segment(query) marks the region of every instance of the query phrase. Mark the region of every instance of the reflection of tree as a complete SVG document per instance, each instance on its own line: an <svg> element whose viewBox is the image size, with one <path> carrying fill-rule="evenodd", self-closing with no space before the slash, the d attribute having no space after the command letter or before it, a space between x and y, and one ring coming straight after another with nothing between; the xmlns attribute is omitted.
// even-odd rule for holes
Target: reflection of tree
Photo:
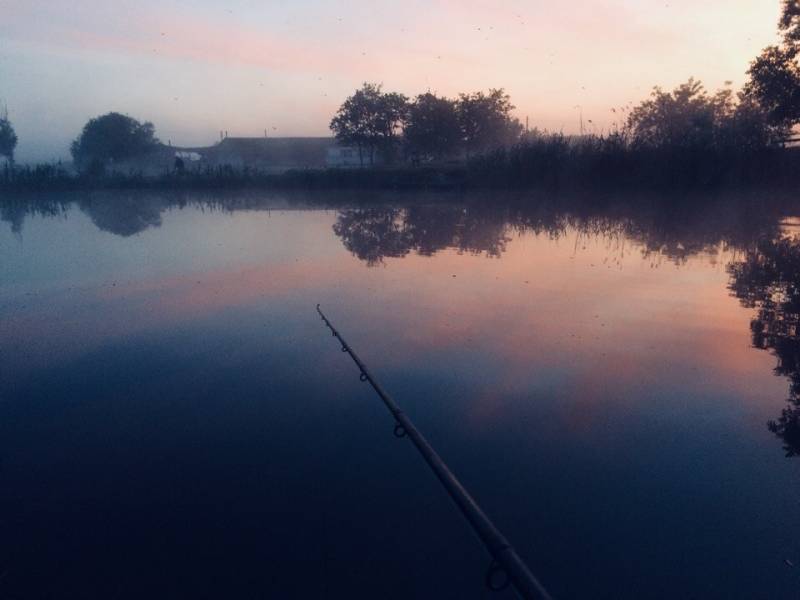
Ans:
<svg viewBox="0 0 800 600"><path fill-rule="evenodd" d="M459 251L498 257L503 253L509 240L507 216L503 214L451 206L416 206L407 209L387 208L374 208L352 209L340 211L333 228L347 249L360 259L371 265L379 264L386 257L402 257L413 251L428 257L445 248L453 248Z"/></svg>
<svg viewBox="0 0 800 600"><path fill-rule="evenodd" d="M11 203L0 206L0 219L11 224L11 231L15 234L21 234L25 217L28 213L28 210L26 206L20 203Z"/></svg>
<svg viewBox="0 0 800 600"><path fill-rule="evenodd" d="M595 238L605 240L610 257L616 252L621 257L627 250L636 248L643 256L658 256L679 264L698 254L716 255L720 250L752 247L756 240L776 236L779 218L762 206L758 211L747 203L729 200L724 206L701 202L652 208L624 205L613 211L600 206L567 206L532 202L523 206L494 205L488 202L475 202L463 205L412 205L406 208L376 206L340 210L334 230L347 249L370 265L378 264L386 257L402 257L412 252L428 256L447 248L499 258L506 250L511 233L545 235L553 239L575 234L581 239Z"/></svg>
<svg viewBox="0 0 800 600"><path fill-rule="evenodd" d="M341 210L332 229L349 251L369 265L379 264L385 258L399 258L413 251L428 257L446 248L453 248L459 251L498 257L503 253L509 240L507 214L495 212L450 206L415 206L407 209L387 208L366 208Z"/></svg>
<svg viewBox="0 0 800 600"><path fill-rule="evenodd" d="M135 195L123 192L110 192L99 194L93 194L87 199L80 202L80 207L91 219L94 224L100 229L120 236L127 237L141 232L150 227L161 227L161 213L167 207L162 198L155 196L143 196L139 194Z"/></svg>
<svg viewBox="0 0 800 600"><path fill-rule="evenodd" d="M386 257L403 257L410 251L409 235L405 228L401 209L366 208L340 212L336 222L333 227L335 232L342 240L346 248L360 259L365 261L370 265L378 264Z"/></svg>
<svg viewBox="0 0 800 600"><path fill-rule="evenodd" d="M788 378L790 383L788 404L778 419L768 423L769 429L783 440L787 456L800 456L800 240L796 238L761 242L739 262L732 263L728 268L731 278L730 289L744 306L756 309L756 315L751 324L753 346L771 351L779 360L774 373Z"/></svg>
<svg viewBox="0 0 800 600"><path fill-rule="evenodd" d="M64 213L68 205L67 201L59 195L48 195L44 197L36 196L4 199L0 204L0 220L10 223L12 233L21 235L25 217L31 215L38 215L50 217L56 216Z"/></svg>

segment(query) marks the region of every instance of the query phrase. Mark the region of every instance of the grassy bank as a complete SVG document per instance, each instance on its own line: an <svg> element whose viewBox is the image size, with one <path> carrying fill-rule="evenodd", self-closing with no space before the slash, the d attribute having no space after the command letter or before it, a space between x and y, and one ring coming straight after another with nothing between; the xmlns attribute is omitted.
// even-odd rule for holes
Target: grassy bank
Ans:
<svg viewBox="0 0 800 600"><path fill-rule="evenodd" d="M418 166L403 165L357 169L317 169L291 170L281 174L270 174L253 169L237 169L227 166L149 176L134 172L91 175L72 174L56 164L6 169L0 176L0 192L69 191L113 189L192 190L280 189L337 190L414 190L446 191L472 189L514 189L634 191L638 190L707 189L769 185L784 186L800 184L800 148L763 148L751 151L733 146L703 148L694 146L676 147L636 148L609 137L585 137L577 140L558 135L538 137L513 146L473 157L464 162Z"/></svg>

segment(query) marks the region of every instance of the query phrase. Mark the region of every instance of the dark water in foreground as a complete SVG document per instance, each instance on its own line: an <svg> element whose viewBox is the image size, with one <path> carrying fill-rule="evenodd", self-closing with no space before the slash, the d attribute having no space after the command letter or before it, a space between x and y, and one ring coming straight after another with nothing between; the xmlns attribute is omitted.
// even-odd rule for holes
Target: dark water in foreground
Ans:
<svg viewBox="0 0 800 600"><path fill-rule="evenodd" d="M389 204L302 210L280 198L214 200L107 196L58 205L59 198L3 208L0 247L0 598L505 598L482 589L488 557L411 445L392 436L393 422L313 311L318 301L545 584L559 598L797 598L800 593L800 458L785 456L800 449L800 333L800 231L792 209L731 205L673 210L492 209L441 202L435 205Z"/></svg>

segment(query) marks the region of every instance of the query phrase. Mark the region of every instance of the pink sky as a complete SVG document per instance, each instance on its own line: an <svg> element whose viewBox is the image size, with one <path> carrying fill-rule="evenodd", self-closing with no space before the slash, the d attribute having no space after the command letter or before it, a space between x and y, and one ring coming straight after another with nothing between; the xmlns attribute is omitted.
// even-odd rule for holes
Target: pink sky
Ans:
<svg viewBox="0 0 800 600"><path fill-rule="evenodd" d="M766 45L775 42L778 0L620 0L557 2L541 0L498 2L456 0L387 2L301 0L296 2L122 1L13 0L4 3L0 34L0 97L6 101L20 138L19 159L37 160L66 156L68 143L88 118L113 109L155 122L160 138L187 145L213 142L221 129L240 135L325 135L330 117L342 99L363 81L378 81L409 96L429 89L445 94L504 86L515 101L518 116L544 129L576 131L580 107L599 132L615 120L610 109L643 98L654 84L671 87L693 75L714 88L729 80L741 86L749 61Z"/></svg>

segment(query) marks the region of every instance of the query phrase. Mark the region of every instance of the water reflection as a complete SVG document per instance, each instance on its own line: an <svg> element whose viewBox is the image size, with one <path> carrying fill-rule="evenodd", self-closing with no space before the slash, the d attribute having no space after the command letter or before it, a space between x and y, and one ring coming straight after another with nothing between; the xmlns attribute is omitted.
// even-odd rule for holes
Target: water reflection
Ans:
<svg viewBox="0 0 800 600"><path fill-rule="evenodd" d="M419 206L402 209L378 207L340 210L332 230L351 253L371 266L382 263L384 259L402 257L413 251L424 256L430 256L446 248L453 248L459 251L486 255L490 257L500 257L510 240L508 216L497 211L471 210L455 206Z"/></svg>
<svg viewBox="0 0 800 600"><path fill-rule="evenodd" d="M24 222L27 217L37 215L45 217L54 217L64 214L70 203L69 198L60 197L56 195L15 198L0 198L0 220L9 223L11 232L17 235L22 234Z"/></svg>
<svg viewBox="0 0 800 600"><path fill-rule="evenodd" d="M371 589L380 598L473 597L486 563L447 499L404 446L393 443L381 409L327 336L312 307L320 301L485 507L562 597L711 597L792 597L798 549L784 534L797 529L794 488L798 464L783 457L797 452L799 240L786 234L791 205L753 199L507 198L496 197L219 194L97 193L0 202L0 453L3 462L0 513L0 597L142 597L155 588L173 597L331 597L338 590ZM303 576L312 587L296 593Z"/></svg>
<svg viewBox="0 0 800 600"><path fill-rule="evenodd" d="M747 252L743 260L732 263L728 268L731 275L731 291L744 305L757 311L751 323L753 345L771 352L778 359L775 374L789 378L789 393L788 404L777 419L768 423L769 430L782 439L787 457L800 455L800 240L796 236L775 240L763 240L753 249Z"/></svg>
<svg viewBox="0 0 800 600"><path fill-rule="evenodd" d="M344 194L325 195L323 201L303 195L250 193L214 194L107 191L89 193L8 198L0 202L0 220L9 223L12 232L20 237L28 216L50 217L66 215L70 205L76 205L98 229L125 238L162 225L164 211L192 206L203 210L229 212L258 209L323 206L337 210L332 231L351 254L370 268L412 254L429 257L446 250L498 259L504 255L513 239L528 234L566 241L578 252L591 238L604 240L607 266L621 266L626 253L639 252L655 269L662 259L680 265L697 255L704 255L712 261L725 253L732 294L746 307L757 310L751 325L753 346L772 352L779 361L774 374L790 379L789 403L780 415L768 423L769 430L782 439L787 456L800 456L800 277L800 238L783 234L782 219L792 208L791 198L765 201L764 197L687 198L543 199L521 201L517 198L455 198L436 195L410 203L408 197L361 197Z"/></svg>
<svg viewBox="0 0 800 600"><path fill-rule="evenodd" d="M96 226L101 230L124 237L128 237L142 232L151 227L161 227L161 215L168 205L160 195L144 195L128 192L100 192L79 201L80 209L88 215Z"/></svg>
<svg viewBox="0 0 800 600"><path fill-rule="evenodd" d="M588 238L606 239L610 260L637 248L645 257L656 256L682 264L693 256L750 248L761 239L776 236L779 231L779 216L744 205L733 205L718 213L715 207L673 206L667 211L652 212L652 207L635 207L607 212L594 208L544 205L522 208L479 205L350 208L340 210L333 231L352 254L370 266L380 264L387 258L401 258L413 252L427 257L447 248L499 259L513 237L527 234L544 235L553 240L563 239L570 232L577 232L576 249Z"/></svg>

